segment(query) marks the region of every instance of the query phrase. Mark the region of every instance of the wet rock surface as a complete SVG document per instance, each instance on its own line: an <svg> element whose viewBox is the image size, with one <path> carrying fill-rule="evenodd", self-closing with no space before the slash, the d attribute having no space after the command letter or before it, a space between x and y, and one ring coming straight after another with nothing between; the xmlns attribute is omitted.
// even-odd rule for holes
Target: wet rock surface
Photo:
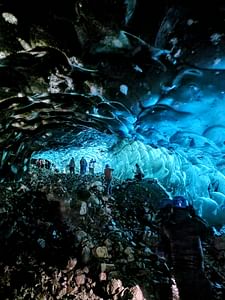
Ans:
<svg viewBox="0 0 225 300"><path fill-rule="evenodd" d="M47 170L32 173L22 182L1 185L0 230L0 247L1 251L0 260L0 299L7 299L131 299L135 300L154 299L164 299L172 276L165 260L157 254L158 229L155 217L160 199L167 196L164 190L157 181L148 179L141 181L128 180L124 182L114 179L113 196L106 196L103 179L101 175L93 177L63 174L53 174ZM224 259L225 248L224 235L219 235L206 242L204 246L207 274L213 285L215 299L223 299L225 286Z"/></svg>

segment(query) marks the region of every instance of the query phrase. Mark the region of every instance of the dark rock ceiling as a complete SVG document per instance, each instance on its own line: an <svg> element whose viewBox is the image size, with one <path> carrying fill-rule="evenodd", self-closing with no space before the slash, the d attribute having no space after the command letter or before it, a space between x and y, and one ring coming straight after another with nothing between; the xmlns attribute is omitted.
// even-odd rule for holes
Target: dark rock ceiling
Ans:
<svg viewBox="0 0 225 300"><path fill-rule="evenodd" d="M223 1L207 2L201 10L197 9L194 1L159 1L152 3L142 0L116 0L50 1L2 0L0 4L0 49L2 56L0 63L0 141L1 173L3 177L10 174L10 165L17 165L17 175L24 171L24 166L33 151L44 148L52 148L69 144L67 133L72 133L73 141L77 133L86 128L94 128L106 133L115 134L120 137L137 138L141 118L147 114L142 104L152 94L158 94L160 98L165 92L164 86L171 86L174 77L183 72L188 65L198 68L206 68L197 50L209 49L208 60L215 58L212 54L215 45L210 44L207 38L221 27L224 21L224 10ZM158 119L162 111L172 117L184 114L164 104L157 103L147 111ZM195 26L187 26L184 20L198 21ZM128 87L130 93L123 92L121 86ZM176 34L179 42L171 43ZM191 72L190 77L197 77L198 73ZM211 23L211 18L217 16L216 22ZM177 54L182 47L181 55ZM222 51L220 46L217 51Z"/></svg>

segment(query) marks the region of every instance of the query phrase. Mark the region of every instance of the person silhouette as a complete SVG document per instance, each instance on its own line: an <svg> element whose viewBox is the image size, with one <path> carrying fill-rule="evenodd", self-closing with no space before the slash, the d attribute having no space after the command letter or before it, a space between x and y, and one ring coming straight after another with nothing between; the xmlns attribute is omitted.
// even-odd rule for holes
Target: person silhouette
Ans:
<svg viewBox="0 0 225 300"><path fill-rule="evenodd" d="M91 159L89 163L89 174L94 176L94 169L96 161L97 160Z"/></svg>
<svg viewBox="0 0 225 300"><path fill-rule="evenodd" d="M70 163L69 161L69 166L70 174L72 175L73 174L74 176L75 172L75 162L74 158L71 158Z"/></svg>
<svg viewBox="0 0 225 300"><path fill-rule="evenodd" d="M111 195L112 193L112 171L114 171L114 169L110 168L109 164L107 164L105 165L104 174L104 180L106 184L106 189L107 195Z"/></svg>
<svg viewBox="0 0 225 300"><path fill-rule="evenodd" d="M175 196L168 206L168 201L165 201L166 208L163 208L164 212L161 216L160 235L161 243L159 243L161 251L164 252L166 258L174 274L174 276L179 292L180 300L188 300L192 299L199 300L212 300L212 296L211 285L204 272L204 259L202 245L202 241L210 235L210 228L206 222L195 214L193 212L193 207L188 206L186 199L182 196Z"/></svg>
<svg viewBox="0 0 225 300"><path fill-rule="evenodd" d="M80 161L80 175L85 175L87 166L87 162L85 158L83 156Z"/></svg>

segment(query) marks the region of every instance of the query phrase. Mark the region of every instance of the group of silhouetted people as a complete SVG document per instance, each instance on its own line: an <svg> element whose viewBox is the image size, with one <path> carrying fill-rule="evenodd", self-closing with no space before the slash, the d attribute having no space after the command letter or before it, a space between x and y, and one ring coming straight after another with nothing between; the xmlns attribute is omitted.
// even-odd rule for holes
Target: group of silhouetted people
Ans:
<svg viewBox="0 0 225 300"><path fill-rule="evenodd" d="M104 184L105 184L107 196L112 194L112 180L113 178L112 173L114 169L109 166L109 164L106 164L104 170ZM87 167L88 165L87 161L83 156L80 161L80 175L85 175L87 171ZM92 159L89 162L89 174L93 176L95 175L95 166L96 160ZM75 173L75 161L73 157L70 159L69 166L69 171L71 175L74 175Z"/></svg>
<svg viewBox="0 0 225 300"><path fill-rule="evenodd" d="M80 161L80 175L85 175L87 171L87 167L88 165L87 161L83 156ZM69 171L71 175L74 175L75 173L75 168L76 166L74 158L72 157L69 163ZM92 159L91 159L89 163L89 173L90 175L94 175L94 171L96 160Z"/></svg>
<svg viewBox="0 0 225 300"><path fill-rule="evenodd" d="M48 160L42 159L37 159L36 162L36 166L40 169L44 169L42 168L49 169L50 169L51 165L51 164Z"/></svg>
<svg viewBox="0 0 225 300"><path fill-rule="evenodd" d="M113 180L112 172L115 170L108 165L110 164L106 164L104 170L104 182L106 186L107 195L111 195L112 193L112 178ZM144 174L140 166L136 163L135 165L135 169L134 174L135 172L134 178L138 181L142 180L144 176ZM87 161L83 156L80 161L80 175L85 175L87 171L87 165L88 165ZM95 174L94 172L96 160L92 159L91 159L89 163L89 173L90 175L94 175ZM69 170L71 175L74 175L75 173L75 161L72 157L69 163Z"/></svg>

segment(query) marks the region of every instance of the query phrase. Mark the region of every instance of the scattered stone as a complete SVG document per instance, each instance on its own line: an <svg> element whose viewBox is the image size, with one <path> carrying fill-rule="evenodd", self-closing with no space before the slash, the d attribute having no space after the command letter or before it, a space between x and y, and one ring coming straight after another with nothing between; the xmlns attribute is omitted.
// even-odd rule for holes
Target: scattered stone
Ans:
<svg viewBox="0 0 225 300"><path fill-rule="evenodd" d="M110 280L110 281L107 286L107 291L109 294L110 295L114 295L120 293L124 288L122 284L122 281L118 279L114 279Z"/></svg>
<svg viewBox="0 0 225 300"><path fill-rule="evenodd" d="M108 252L107 247L103 246L102 247L98 247L95 249L94 250L94 255L98 258L108 258L109 256Z"/></svg>
<svg viewBox="0 0 225 300"><path fill-rule="evenodd" d="M25 183L29 190L20 190L21 184L15 184L9 189L1 187L1 196L5 195L1 202L0 238L2 254L0 261L0 283L3 288L11 286L10 299L42 299L115 300L159 300L158 293L161 286L170 280L167 266L164 260L155 253L158 240L157 229L154 224L154 214L157 208L157 202L164 193L155 181L137 182L130 181L121 184L117 181L114 197L106 197L88 182L89 177L80 179L57 174L56 178L48 176L41 179L37 177L30 183ZM215 300L223 299L225 283L224 267L225 263L225 249L224 234L218 229L221 235L215 236L211 244L206 243L205 253L206 273L213 284ZM55 201L54 189L58 189L60 185L61 194ZM43 194L39 192L39 182L46 188ZM22 278L30 278L33 280L24 282ZM12 278L16 279L17 285L13 282Z"/></svg>
<svg viewBox="0 0 225 300"><path fill-rule="evenodd" d="M130 291L132 295L132 296L131 300L146 300L146 298L144 298L144 296L139 286L137 285L135 286L131 288L130 287Z"/></svg>
<svg viewBox="0 0 225 300"><path fill-rule="evenodd" d="M87 214L87 203L83 201L81 201L80 214L82 216Z"/></svg>
<svg viewBox="0 0 225 300"><path fill-rule="evenodd" d="M85 274L79 274L81 275L77 275L75 278L76 283L78 287L85 284L86 277Z"/></svg>

